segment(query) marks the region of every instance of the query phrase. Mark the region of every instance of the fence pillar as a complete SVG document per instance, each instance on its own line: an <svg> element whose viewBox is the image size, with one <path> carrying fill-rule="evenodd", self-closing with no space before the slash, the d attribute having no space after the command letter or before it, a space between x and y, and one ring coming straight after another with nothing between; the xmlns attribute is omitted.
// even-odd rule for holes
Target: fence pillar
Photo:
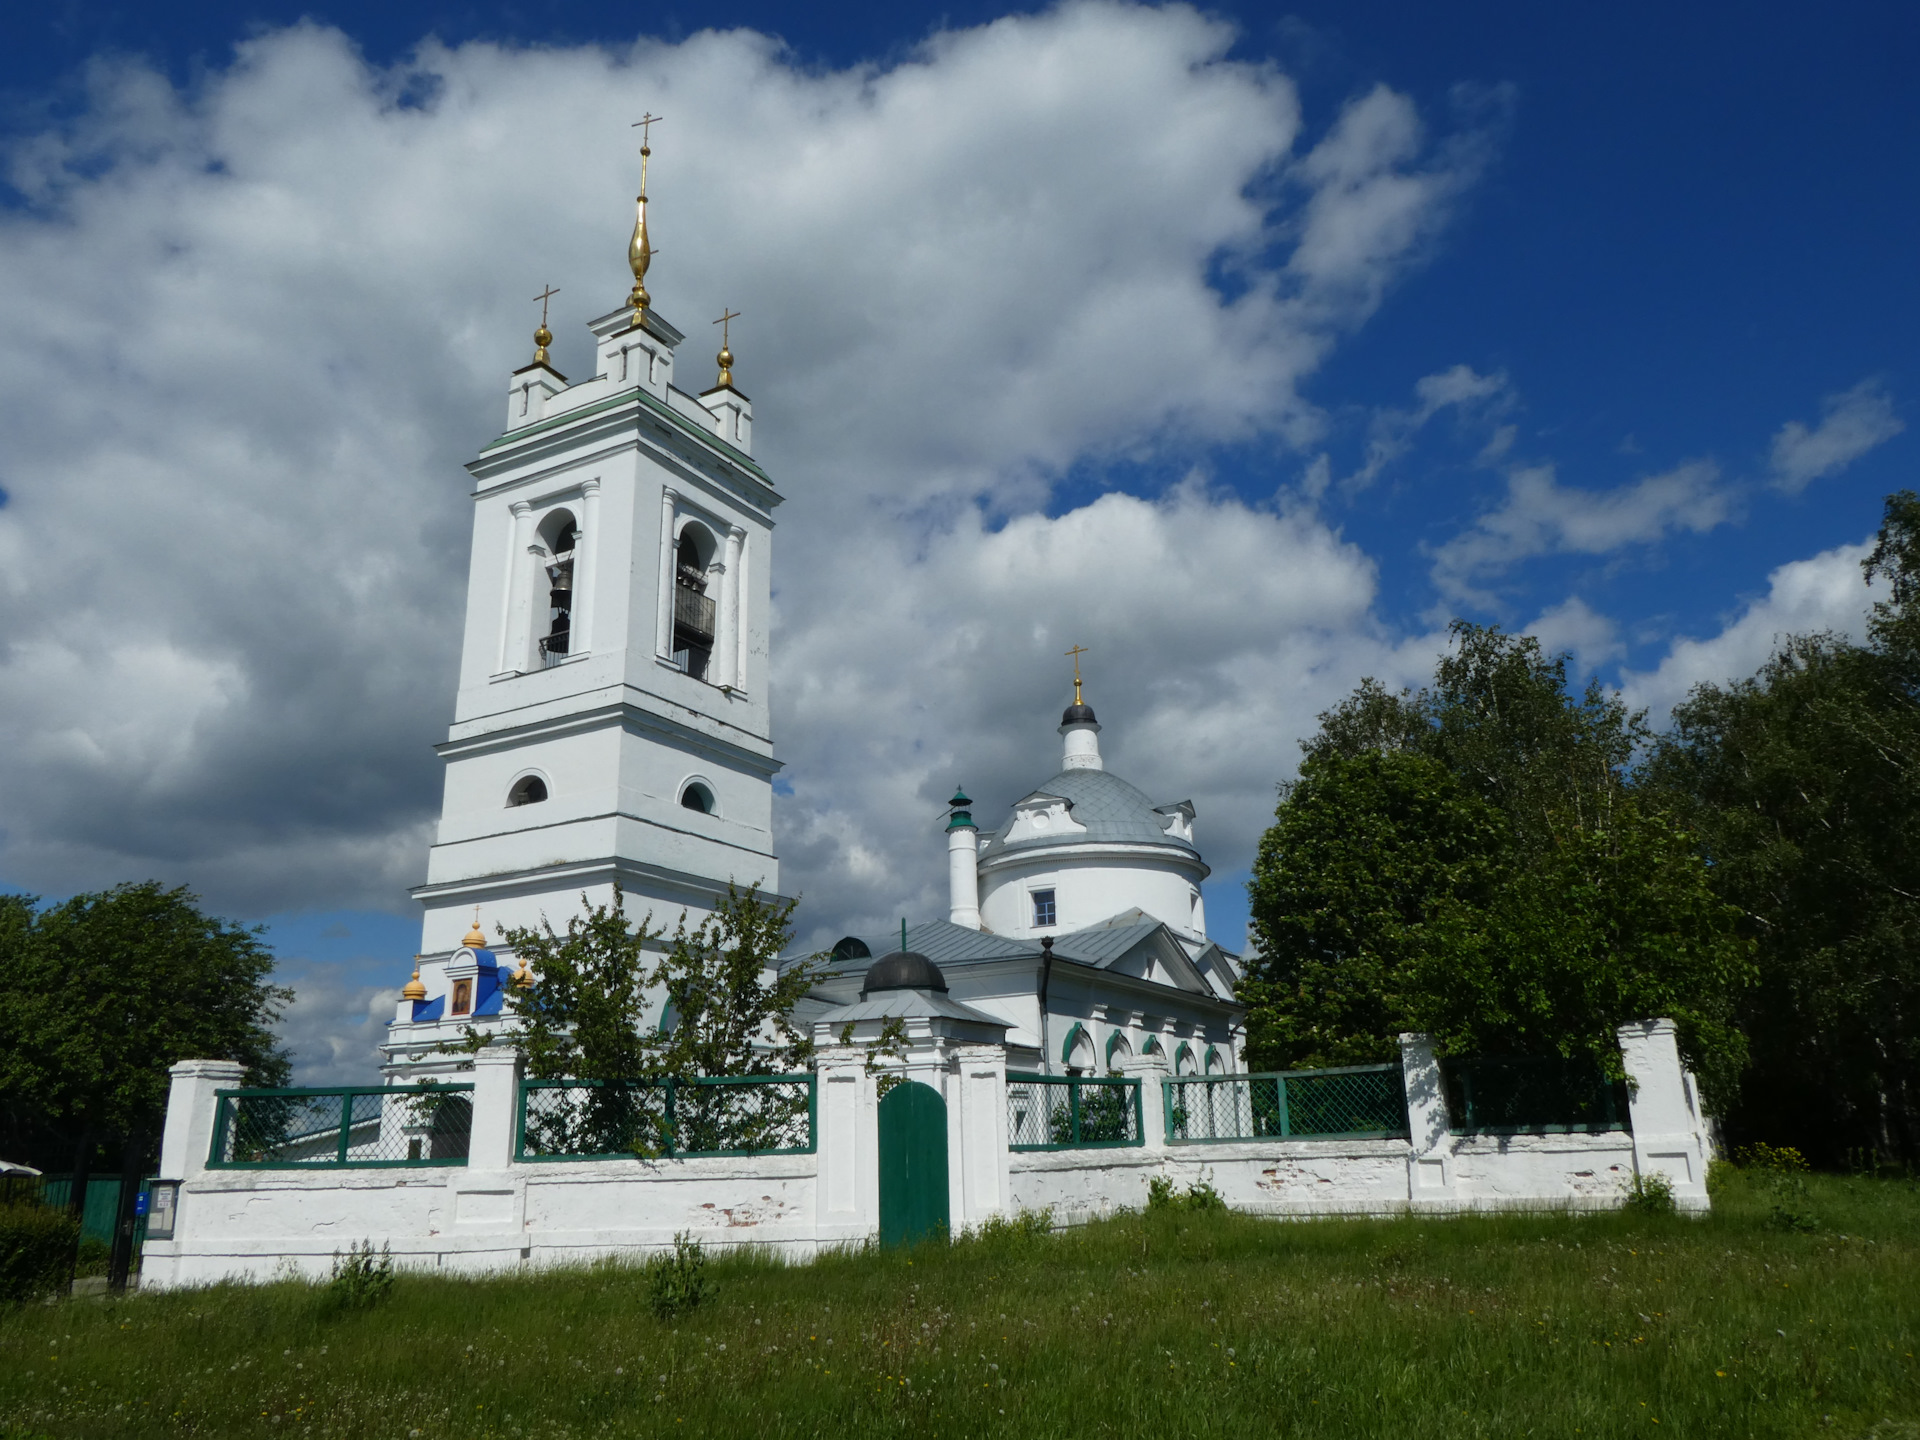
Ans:
<svg viewBox="0 0 1920 1440"><path fill-rule="evenodd" d="M1630 1108L1635 1166L1639 1174L1660 1173L1672 1183L1677 1204L1683 1209L1703 1210L1709 1207L1705 1184L1707 1149L1696 1084L1681 1065L1674 1023L1667 1019L1654 1019L1621 1026L1618 1031L1624 1067L1630 1079Z"/></svg>
<svg viewBox="0 0 1920 1440"><path fill-rule="evenodd" d="M1441 1071L1429 1035L1402 1032L1400 1040L1409 1125L1410 1145L1408 1164L1409 1203L1415 1208L1430 1205L1451 1208L1455 1181L1451 1131Z"/></svg>
<svg viewBox="0 0 1920 1440"><path fill-rule="evenodd" d="M959 1201L951 1216L953 1231L974 1228L990 1216L1003 1213L1010 1197L1009 1151L1006 1130L1006 1061L1004 1044L960 1043L954 1045L956 1107L950 1114L950 1155L958 1156L957 1183L953 1188Z"/></svg>
<svg viewBox="0 0 1920 1440"><path fill-rule="evenodd" d="M519 1085L524 1061L516 1049L490 1046L475 1053L472 1125L470 1134L467 1169L495 1171L507 1169L513 1158Z"/></svg>
<svg viewBox="0 0 1920 1440"><path fill-rule="evenodd" d="M159 1174L164 1179L185 1180L205 1171L212 1141L218 1089L239 1087L245 1068L236 1061L189 1059L170 1066L170 1087L162 1139Z"/></svg>
<svg viewBox="0 0 1920 1440"><path fill-rule="evenodd" d="M1139 1082L1140 1090L1142 1139L1144 1148L1164 1149L1167 1143L1166 1128L1166 1103L1163 1081L1168 1071L1154 1056L1130 1056L1122 1061L1119 1068L1123 1076Z"/></svg>
<svg viewBox="0 0 1920 1440"><path fill-rule="evenodd" d="M862 1240L878 1231L878 1171L875 1084L865 1071L865 1050L863 1046L822 1043L816 1052L817 1233L822 1244Z"/></svg>

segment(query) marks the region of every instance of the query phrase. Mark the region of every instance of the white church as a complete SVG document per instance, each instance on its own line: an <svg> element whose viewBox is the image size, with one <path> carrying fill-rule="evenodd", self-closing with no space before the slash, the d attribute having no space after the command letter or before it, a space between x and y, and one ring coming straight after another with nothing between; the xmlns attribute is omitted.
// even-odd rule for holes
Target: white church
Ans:
<svg viewBox="0 0 1920 1440"><path fill-rule="evenodd" d="M327 1272L344 1243L381 1243L402 1267L474 1273L661 1251L683 1234L805 1258L831 1247L950 1235L1023 1210L1068 1223L1147 1203L1153 1185L1211 1185L1236 1210L1275 1215L1429 1213L1516 1206L1612 1207L1631 1175L1664 1172L1684 1208L1705 1209L1706 1124L1665 1019L1620 1028L1630 1116L1502 1130L1453 1114L1427 1037L1402 1035L1399 1062L1291 1075L1247 1076L1235 957L1208 938L1191 803L1159 804L1104 767L1097 721L1078 684L1060 723L1060 763L985 837L963 792L946 819L949 914L893 935L843 938L797 1016L817 1045L804 1075L619 1082L530 1078L512 1045L448 1054L466 1029L507 1030L510 988L534 977L490 938L623 896L633 920L699 923L731 881L777 894L768 646L774 513L782 498L752 456L752 405L735 385L724 330L715 383L697 391L674 383L680 333L651 307L643 148L628 302L593 322L595 374L571 384L550 363L544 315L531 362L510 377L505 430L472 461L474 521L459 691L447 740L444 805L423 886L423 942L384 1044L386 1086L249 1091L238 1062L199 1058L174 1064L140 1283L155 1288ZM877 1044L891 1030L898 1047L877 1067ZM626 1117L666 1117L654 1131Z"/></svg>

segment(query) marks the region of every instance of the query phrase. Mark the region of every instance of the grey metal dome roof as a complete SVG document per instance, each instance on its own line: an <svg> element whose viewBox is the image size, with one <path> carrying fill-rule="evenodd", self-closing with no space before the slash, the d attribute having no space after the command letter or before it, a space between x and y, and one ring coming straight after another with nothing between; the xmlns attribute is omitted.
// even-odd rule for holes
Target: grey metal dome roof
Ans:
<svg viewBox="0 0 1920 1440"><path fill-rule="evenodd" d="M1065 726L1083 723L1097 723L1094 711L1091 707L1081 702L1076 702L1068 707L1063 714L1061 724Z"/></svg>
<svg viewBox="0 0 1920 1440"><path fill-rule="evenodd" d="M863 981L861 993L863 999L877 992L901 990L920 990L947 993L948 987L940 968L924 954L910 951L896 951L881 958L869 968Z"/></svg>
<svg viewBox="0 0 1920 1440"><path fill-rule="evenodd" d="M1158 811L1145 793L1106 770L1076 768L1064 770L1030 793L1057 796L1069 802L1072 819L1086 831L1034 837L1009 844L998 834L983 847L982 855L1054 845L1096 842L1150 844L1173 848L1198 856L1193 843L1167 833L1168 817Z"/></svg>

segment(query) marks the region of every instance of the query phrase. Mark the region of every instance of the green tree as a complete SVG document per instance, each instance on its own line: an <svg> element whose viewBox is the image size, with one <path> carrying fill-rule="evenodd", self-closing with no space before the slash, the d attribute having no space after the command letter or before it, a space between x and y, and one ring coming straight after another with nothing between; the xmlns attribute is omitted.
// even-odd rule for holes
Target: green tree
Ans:
<svg viewBox="0 0 1920 1440"><path fill-rule="evenodd" d="M616 887L613 905L592 905L582 896L583 914L570 917L564 936L544 921L539 929L517 928L504 932L504 943L531 972L531 983L510 985L506 1009L519 1023L511 1033L536 1078L634 1079L733 1075L802 1069L812 1057L813 1042L791 1024L792 1009L818 979L819 967L811 960L780 971L776 961L790 938L794 901L772 901L731 885L711 914L690 930L683 916L671 940L645 920L635 924L624 912L624 894ZM482 1048L488 1039L469 1028L466 1049ZM656 1010L665 1023L647 1024Z"/></svg>
<svg viewBox="0 0 1920 1440"><path fill-rule="evenodd" d="M594 905L582 894L582 912L569 917L564 935L544 919L538 928L509 928L503 942L530 971L531 984L510 984L505 1009L519 1021L512 1033L513 1042L526 1057L528 1073L535 1078L637 1079L651 1074L654 1049L644 1021L648 1012L649 948L663 932L626 916L623 892L616 886L612 905ZM470 1051L487 1046L489 1038L468 1027L465 1046Z"/></svg>
<svg viewBox="0 0 1920 1440"><path fill-rule="evenodd" d="M24 896L0 899L0 1109L10 1156L87 1169L98 1145L111 1141L151 1150L164 1115L171 1064L186 1058L230 1059L246 1065L249 1084L284 1084L290 1067L271 1029L292 992L269 983L274 959L256 930L203 914L190 891L148 883L124 885L43 908Z"/></svg>
<svg viewBox="0 0 1920 1440"><path fill-rule="evenodd" d="M1249 1051L1256 1063L1319 1065L1389 1058L1398 1030L1430 1030L1445 1052L1549 1056L1588 1061L1619 1077L1617 1025L1658 1014L1676 1020L1682 1053L1719 1104L1730 1100L1745 1055L1729 998L1745 983L1750 965L1734 912L1712 893L1705 866L1685 832L1635 798L1629 766L1647 734L1643 718L1596 684L1572 694L1563 657L1548 657L1534 639L1457 621L1430 688L1394 695L1370 679L1326 716L1263 841L1249 890L1260 955L1248 966Z"/></svg>
<svg viewBox="0 0 1920 1440"><path fill-rule="evenodd" d="M1760 983L1742 1006L1755 1057L1742 1106L1728 1118L1732 1139L1792 1144L1827 1164L1839 1163L1850 1149L1877 1149L1889 1159L1920 1159L1920 787L1920 721L1903 654L1852 645L1834 636L1791 637L1753 678L1725 686L1700 686L1675 712L1673 726L1649 764L1649 781L1665 791L1700 837L1718 894L1738 908L1758 946ZM1892 603L1908 603L1904 582Z"/></svg>
<svg viewBox="0 0 1920 1440"><path fill-rule="evenodd" d="M1662 1016L1674 1020L1680 1051L1715 1105L1727 1103L1737 1092L1748 1049L1735 1017L1737 998L1753 979L1752 946L1738 931L1739 912L1714 894L1692 836L1626 798L1613 805L1606 828L1567 829L1542 852L1510 851L1483 907L1454 903L1439 918L1444 938L1418 953L1407 975L1409 1027L1433 1034L1443 1053L1552 1056L1587 1061L1608 1077L1622 1076L1616 1029L1630 1020Z"/></svg>
<svg viewBox="0 0 1920 1440"><path fill-rule="evenodd" d="M1239 996L1249 1008L1249 1064L1258 1069L1318 1068L1385 1061L1398 1055L1397 1034L1413 1025L1410 974L1445 968L1444 956L1458 948L1457 910L1484 908L1506 861L1509 828L1500 813L1466 789L1437 760L1409 751L1343 753L1324 747L1304 760L1299 780L1286 787L1274 824L1261 841L1249 887L1261 955Z"/></svg>
<svg viewBox="0 0 1920 1440"><path fill-rule="evenodd" d="M792 1010L821 977L818 957L779 970L777 960L791 939L791 916L798 900L768 901L754 887L741 892L731 884L710 915L690 932L683 921L649 980L666 995L673 1023L655 1037L656 1063L661 1074L713 1076L795 1071L812 1061L813 1039L792 1025Z"/></svg>

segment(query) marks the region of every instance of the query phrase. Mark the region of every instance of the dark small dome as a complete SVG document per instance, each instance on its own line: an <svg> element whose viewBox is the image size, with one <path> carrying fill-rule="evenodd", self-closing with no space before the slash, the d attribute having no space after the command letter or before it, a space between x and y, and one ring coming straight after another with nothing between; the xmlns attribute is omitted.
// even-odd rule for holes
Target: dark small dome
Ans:
<svg viewBox="0 0 1920 1440"><path fill-rule="evenodd" d="M1076 702L1068 707L1063 714L1062 726L1086 723L1097 723L1094 711L1091 707L1083 703Z"/></svg>
<svg viewBox="0 0 1920 1440"><path fill-rule="evenodd" d="M898 951L880 958L867 972L862 989L862 997L881 991L915 989L947 993L948 987L938 966L922 953L907 951Z"/></svg>
<svg viewBox="0 0 1920 1440"><path fill-rule="evenodd" d="M849 935L842 938L832 948L830 957L834 960L842 960L856 958L871 958L871 951L867 944L858 937Z"/></svg>

